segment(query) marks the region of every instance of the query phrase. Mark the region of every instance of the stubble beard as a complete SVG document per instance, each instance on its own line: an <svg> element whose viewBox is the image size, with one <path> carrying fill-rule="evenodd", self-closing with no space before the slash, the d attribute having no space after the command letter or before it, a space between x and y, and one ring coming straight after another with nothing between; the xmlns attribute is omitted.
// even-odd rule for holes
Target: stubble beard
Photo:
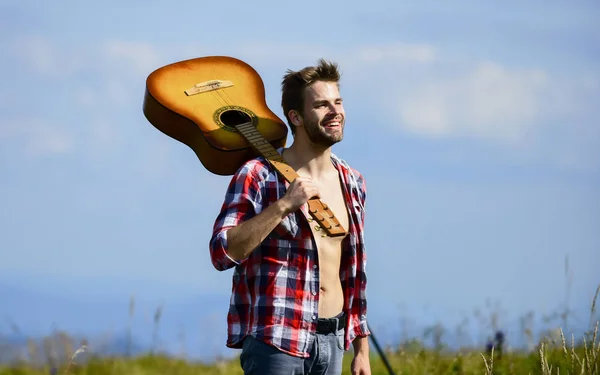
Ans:
<svg viewBox="0 0 600 375"><path fill-rule="evenodd" d="M325 147L330 147L339 142L343 140L343 134L345 122L342 120L340 125L341 129L340 131L332 134L328 134L318 121L309 121L305 123L304 127L308 137L310 141L314 144ZM330 119L325 120L324 118L323 122L327 121Z"/></svg>

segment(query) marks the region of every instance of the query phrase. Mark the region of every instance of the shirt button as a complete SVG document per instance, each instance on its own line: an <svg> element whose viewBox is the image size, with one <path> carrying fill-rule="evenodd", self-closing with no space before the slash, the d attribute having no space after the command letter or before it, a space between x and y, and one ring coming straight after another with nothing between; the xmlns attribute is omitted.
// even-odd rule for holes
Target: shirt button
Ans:
<svg viewBox="0 0 600 375"><path fill-rule="evenodd" d="M318 266L315 264L314 266L313 264L313 269L317 269Z"/></svg>
<svg viewBox="0 0 600 375"><path fill-rule="evenodd" d="M314 314L312 317L313 320L316 320L317 318Z"/></svg>
<svg viewBox="0 0 600 375"><path fill-rule="evenodd" d="M317 294L314 290L312 293L313 296L316 296Z"/></svg>

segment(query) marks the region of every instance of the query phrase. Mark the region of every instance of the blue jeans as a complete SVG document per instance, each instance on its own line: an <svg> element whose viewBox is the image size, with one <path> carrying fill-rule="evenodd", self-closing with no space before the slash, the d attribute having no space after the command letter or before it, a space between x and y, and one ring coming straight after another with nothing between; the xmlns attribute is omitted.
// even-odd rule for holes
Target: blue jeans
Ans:
<svg viewBox="0 0 600 375"><path fill-rule="evenodd" d="M299 358L280 351L276 348L261 341L251 336L247 336L244 340L240 359L240 363L245 375L340 375L342 371L342 363L344 352L344 330L343 328L334 333L324 334L317 334L309 358Z"/></svg>

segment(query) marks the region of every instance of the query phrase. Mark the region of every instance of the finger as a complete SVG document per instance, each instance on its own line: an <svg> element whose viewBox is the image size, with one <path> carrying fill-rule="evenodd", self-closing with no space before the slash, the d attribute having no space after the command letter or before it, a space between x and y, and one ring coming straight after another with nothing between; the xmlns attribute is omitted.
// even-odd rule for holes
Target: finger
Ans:
<svg viewBox="0 0 600 375"><path fill-rule="evenodd" d="M316 186L312 186L305 189L305 191L306 195L311 196L320 196L319 190Z"/></svg>
<svg viewBox="0 0 600 375"><path fill-rule="evenodd" d="M308 190L311 189L316 188L316 184L315 186L313 183L305 181L299 183L298 187L304 190Z"/></svg>
<svg viewBox="0 0 600 375"><path fill-rule="evenodd" d="M298 183L303 182L311 182L312 180L312 179L308 177L299 176L293 180L295 181L293 182L298 181Z"/></svg>
<svg viewBox="0 0 600 375"><path fill-rule="evenodd" d="M310 182L306 181L298 181L298 183L293 188L305 191L303 190L310 189L312 185L313 186Z"/></svg>

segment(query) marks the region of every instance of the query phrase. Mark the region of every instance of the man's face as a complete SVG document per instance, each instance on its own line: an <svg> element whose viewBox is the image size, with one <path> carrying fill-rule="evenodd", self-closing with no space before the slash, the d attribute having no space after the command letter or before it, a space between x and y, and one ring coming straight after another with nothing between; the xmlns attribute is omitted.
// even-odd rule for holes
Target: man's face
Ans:
<svg viewBox="0 0 600 375"><path fill-rule="evenodd" d="M317 81L305 90L303 117L303 125L310 140L314 143L325 147L329 147L342 140L345 121L345 113L337 84L332 82Z"/></svg>

